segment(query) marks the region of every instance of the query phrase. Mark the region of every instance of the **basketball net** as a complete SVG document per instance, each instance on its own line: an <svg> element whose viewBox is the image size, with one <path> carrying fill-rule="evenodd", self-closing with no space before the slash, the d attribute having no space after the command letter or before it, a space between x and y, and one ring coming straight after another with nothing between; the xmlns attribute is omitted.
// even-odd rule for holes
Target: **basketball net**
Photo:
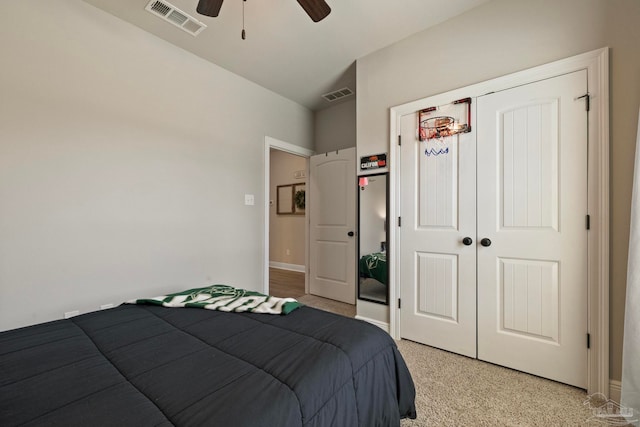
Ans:
<svg viewBox="0 0 640 427"><path fill-rule="evenodd" d="M451 136L461 133L470 132L470 110L471 98L465 98L446 105L424 109L419 112L419 125L418 130L419 136L419 140L425 142L425 156L434 156L445 155L449 153L452 140Z"/></svg>

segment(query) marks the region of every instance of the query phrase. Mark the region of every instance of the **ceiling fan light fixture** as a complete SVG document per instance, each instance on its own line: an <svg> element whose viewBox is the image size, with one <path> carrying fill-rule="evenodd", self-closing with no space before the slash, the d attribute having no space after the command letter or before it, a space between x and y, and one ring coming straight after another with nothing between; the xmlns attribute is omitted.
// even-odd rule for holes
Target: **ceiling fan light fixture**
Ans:
<svg viewBox="0 0 640 427"><path fill-rule="evenodd" d="M330 14L331 9L327 3L323 0L297 0L298 2L313 21L318 22L320 21ZM211 17L218 17L224 0L199 0L196 10L200 14Z"/></svg>

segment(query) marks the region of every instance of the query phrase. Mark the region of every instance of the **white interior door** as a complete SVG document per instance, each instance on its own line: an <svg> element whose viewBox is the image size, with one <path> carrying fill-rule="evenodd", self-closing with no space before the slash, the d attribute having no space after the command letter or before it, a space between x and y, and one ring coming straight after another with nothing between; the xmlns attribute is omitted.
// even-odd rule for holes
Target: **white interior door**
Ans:
<svg viewBox="0 0 640 427"><path fill-rule="evenodd" d="M476 210L475 189L476 169L475 136L473 132L446 138L449 151L439 155L425 154L425 143L418 140L416 133L418 119L416 113L401 117L401 208L400 246L401 320L401 337L472 357L476 357Z"/></svg>
<svg viewBox="0 0 640 427"><path fill-rule="evenodd" d="M316 295L355 305L356 293L356 200L356 174L355 147L335 152L313 156L310 160L310 195L309 199L310 233L310 257L309 261L310 293Z"/></svg>
<svg viewBox="0 0 640 427"><path fill-rule="evenodd" d="M587 117L584 100L576 99L588 92L586 70L572 73L480 97L477 102L478 122L478 240L490 239L490 246L478 245L478 358L487 361L585 388L587 371Z"/></svg>

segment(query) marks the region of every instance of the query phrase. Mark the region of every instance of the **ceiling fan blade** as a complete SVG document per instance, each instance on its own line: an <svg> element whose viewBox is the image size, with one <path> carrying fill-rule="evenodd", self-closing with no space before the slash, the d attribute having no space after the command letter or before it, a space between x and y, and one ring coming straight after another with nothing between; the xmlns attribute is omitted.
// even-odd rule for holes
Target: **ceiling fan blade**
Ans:
<svg viewBox="0 0 640 427"><path fill-rule="evenodd" d="M218 17L223 1L224 0L199 0L199 2L196 9L198 13L207 16L214 17Z"/></svg>
<svg viewBox="0 0 640 427"><path fill-rule="evenodd" d="M323 0L297 0L298 2L314 22L318 22L328 16L331 11L330 6Z"/></svg>

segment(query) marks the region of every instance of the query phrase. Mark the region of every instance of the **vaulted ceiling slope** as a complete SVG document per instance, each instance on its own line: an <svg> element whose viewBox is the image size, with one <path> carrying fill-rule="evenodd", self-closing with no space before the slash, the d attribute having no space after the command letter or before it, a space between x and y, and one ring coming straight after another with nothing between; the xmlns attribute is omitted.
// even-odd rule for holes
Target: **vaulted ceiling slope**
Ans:
<svg viewBox="0 0 640 427"><path fill-rule="evenodd" d="M243 23L243 0L225 0L218 17L213 18L196 13L197 0L167 0L172 5L208 26L195 37L145 10L149 0L83 0L103 10L190 52L313 110L318 110L334 105L323 99L320 95L346 87L355 90L355 61L359 58L469 10L489 0L326 0L332 10L329 16L317 23L312 22L296 0L248 0L244 2L246 40L241 39ZM423 51L415 54L428 54L429 46L425 46Z"/></svg>

